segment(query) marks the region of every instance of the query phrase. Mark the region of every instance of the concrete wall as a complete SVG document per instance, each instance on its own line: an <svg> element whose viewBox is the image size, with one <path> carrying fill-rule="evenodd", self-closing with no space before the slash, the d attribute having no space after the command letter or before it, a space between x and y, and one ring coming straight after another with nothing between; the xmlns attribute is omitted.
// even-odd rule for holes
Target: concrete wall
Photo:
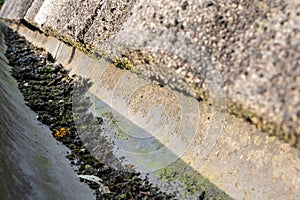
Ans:
<svg viewBox="0 0 300 200"><path fill-rule="evenodd" d="M278 136L293 145L300 147L300 95L298 82L300 78L300 31L300 4L297 0L229 1L218 0L214 1L154 0L129 0L125 1L109 0L94 0L78 1L64 0L60 1L52 0L37 0L31 1L7 0L1 11L1 18L17 20L24 18L28 22L38 27L45 32L96 56L103 55L108 57L129 60L131 64L128 68L169 86L174 89L199 98L212 100L214 104L222 100L221 105L227 105L227 110L243 117L270 134Z"/></svg>

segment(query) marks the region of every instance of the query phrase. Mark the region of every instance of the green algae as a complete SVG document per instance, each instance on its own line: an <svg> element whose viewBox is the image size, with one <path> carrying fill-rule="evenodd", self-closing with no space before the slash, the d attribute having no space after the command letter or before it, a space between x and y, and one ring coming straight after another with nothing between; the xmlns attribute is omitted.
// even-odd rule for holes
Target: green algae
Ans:
<svg viewBox="0 0 300 200"><path fill-rule="evenodd" d="M243 119L253 125L258 129L267 134L271 136L275 136L279 139L287 143L296 148L300 148L300 139L297 135L297 129L293 132L289 129L287 124L283 124L279 122L270 121L266 117L259 114L254 110L240 101L234 101L231 99L224 99L224 105L226 105L226 111L231 114ZM208 105L212 105L213 100L211 98L209 92L204 90L200 87L192 85L191 86L196 94L198 99L208 103ZM300 130L300 127L297 128Z"/></svg>
<svg viewBox="0 0 300 200"><path fill-rule="evenodd" d="M126 133L124 131L123 132L119 126L118 127L117 120L112 116L114 115L110 112L106 112L102 114L102 118L103 117L109 120L112 125L116 130L115 134L117 138L118 139L122 140L126 140L127 136L126 138Z"/></svg>
<svg viewBox="0 0 300 200"><path fill-rule="evenodd" d="M259 115L247 106L241 102L239 101L227 101L227 110L232 114L236 116L244 119L250 123L256 126L256 128L262 131L263 132L267 133L271 136L275 136L281 140L284 141L294 147L299 148L300 148L300 139L297 135L296 131L292 133L289 129L284 126L286 126L285 124L281 124L278 122L272 122L268 120L264 117Z"/></svg>
<svg viewBox="0 0 300 200"><path fill-rule="evenodd" d="M67 44L76 48L85 54L92 57L95 57L93 53L91 53L92 47L75 41L70 36L66 36L62 34L58 31L51 27L46 27L41 31L45 32L43 33L48 36L52 36L66 43Z"/></svg>
<svg viewBox="0 0 300 200"><path fill-rule="evenodd" d="M187 199L193 199L201 195L201 194L205 194L205 198L208 199L212 198L215 199L231 199L227 194L219 189L206 178L197 172L192 168L182 161L183 160L178 159L177 161L170 165L156 172L156 176L160 179L168 183L178 183L183 187L181 192L182 198Z"/></svg>
<svg viewBox="0 0 300 200"><path fill-rule="evenodd" d="M117 67L123 69L125 69L131 72L138 74L140 74L140 71L136 68L134 66L128 59L129 58L123 57L125 58L116 58L113 60L113 64Z"/></svg>
<svg viewBox="0 0 300 200"><path fill-rule="evenodd" d="M92 46L88 44L84 44L79 42L75 42L73 38L69 36L65 36L56 30L50 27L46 27L43 32L47 35L53 36L67 44L74 47L82 52L86 55L90 57L98 60L100 58L107 60L113 63L115 67L128 70L129 71L136 74L141 74L139 70L135 68L131 61L126 57L125 56L121 57L118 57L111 55L108 54L103 51L101 51Z"/></svg>

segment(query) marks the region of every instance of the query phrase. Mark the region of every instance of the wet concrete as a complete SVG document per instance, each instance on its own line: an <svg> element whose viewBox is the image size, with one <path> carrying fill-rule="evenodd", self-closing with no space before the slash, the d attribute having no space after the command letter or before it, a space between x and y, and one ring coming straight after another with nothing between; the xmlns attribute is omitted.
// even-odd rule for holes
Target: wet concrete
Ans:
<svg viewBox="0 0 300 200"><path fill-rule="evenodd" d="M17 88L17 84L10 74L10 67L7 60L4 55L5 50L4 39L1 31L0 36L0 45L1 47L0 58L0 130L0 196L2 200L19 199L37 200L46 199L52 200L55 199L76 199L80 200L85 199L89 200L95 198L92 191L84 184L80 182L69 162L65 157L67 149L61 145L59 145L51 135L49 128L41 124L36 120L36 116L26 105L20 92Z"/></svg>
<svg viewBox="0 0 300 200"><path fill-rule="evenodd" d="M157 83L145 80L137 75L115 67L104 59L96 60L54 38L45 36L21 26L11 25L30 41L52 53L57 62L61 62L66 68L77 74L90 79L93 84L89 92L94 99L94 113L101 115L109 121L108 115L113 117L109 118L124 132L113 139L120 144L125 140L127 144L118 149L125 150L118 152L130 158L131 154L139 155L146 152L141 158L147 157L154 162L159 163L152 166L142 162L145 160L127 160L128 164L142 171L155 172L166 169L165 174L169 174L167 168L171 163L162 155L171 155L178 158L218 188L226 192L230 197L238 199L297 199L300 190L299 167L300 162L298 150L280 142L278 138L264 135L253 125L226 113L222 106L211 106L204 103L196 102L191 98L164 87L160 87ZM136 138L144 138L143 143L150 138L160 142L163 146L156 146L155 148L161 149L165 147L174 154L156 154L152 142L146 144L150 149L141 149L134 143ZM106 111L104 113L102 108L106 103L111 115ZM172 110L168 108L169 103L163 102L171 102ZM176 109L180 113L176 119ZM164 123L159 125L157 118ZM173 122L168 126L169 118ZM156 128L146 129L152 125ZM188 124L188 128L180 129ZM189 130L189 132L181 132L181 130ZM184 110L187 106L190 110ZM187 117L191 117L186 122ZM152 158L150 154L155 154ZM173 173L172 177L176 177Z"/></svg>

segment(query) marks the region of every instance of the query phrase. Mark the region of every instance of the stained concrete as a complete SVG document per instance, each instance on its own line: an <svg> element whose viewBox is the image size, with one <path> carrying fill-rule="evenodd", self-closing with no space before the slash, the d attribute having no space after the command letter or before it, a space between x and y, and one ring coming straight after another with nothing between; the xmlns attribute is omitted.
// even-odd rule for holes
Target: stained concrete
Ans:
<svg viewBox="0 0 300 200"><path fill-rule="evenodd" d="M299 64L300 20L299 13L300 5L297 0L275 1L268 0L256 1L198 1L171 0L165 1L150 0L124 1L102 0L76 1L66 0L62 1L48 0L23 1L13 0L7 0L1 12L1 17L8 19L19 19L24 17L29 22L34 24L47 33L83 49L91 50L98 55L127 58L141 74L147 77L168 85L175 90L204 99L211 97L218 98L218 94L227 95L226 105L228 111L244 118L271 135L275 135L293 145L299 147L300 123L299 116L300 111L299 102L300 96L298 83L300 72Z"/></svg>
<svg viewBox="0 0 300 200"><path fill-rule="evenodd" d="M174 107L185 108L178 99L194 102L196 98L205 100L191 113L198 119L197 130L187 137L179 138L181 129L175 128L175 136L183 141L184 150L176 148L178 143L172 143L173 139L167 132L160 135L155 132L148 131L177 156L232 197L238 199L297 199L299 192L300 103L299 72L300 50L300 4L297 0L229 1L195 1L172 0L100 1L73 1L35 0L30 8L28 1L7 0L1 12L1 18L18 20L24 17L28 21L52 37L45 37L37 32L33 32L21 26L15 27L30 40L53 54L55 59L73 72L91 79L94 84L90 91L95 97L111 106L115 116L122 115L128 120L143 129L147 130L147 125L150 114L159 111L161 107L150 106L150 110L135 107L144 103L138 101L139 94L146 94L148 106L157 103L150 98L168 94L165 90L171 91ZM149 78L145 80L135 74L115 68L111 62L95 60L86 56L76 48L96 57L130 61L129 70ZM172 90L162 89L148 79L168 86ZM152 85L149 90L132 90L131 94L129 88L139 87L144 89L146 85ZM58 38L74 46L71 48L56 39ZM168 117L157 115L164 122L168 122ZM141 170L147 170L148 165L140 165ZM188 107L192 108L197 104L193 103ZM238 118L227 113L236 114ZM171 125L180 128L176 123ZM278 139L286 141L287 145Z"/></svg>
<svg viewBox="0 0 300 200"><path fill-rule="evenodd" d="M87 200L94 199L93 191L86 185L80 182L76 174L65 157L67 150L64 146L57 144L57 142L52 136L49 128L39 123L36 118L36 114L31 111L26 105L22 95L17 87L17 83L10 74L10 68L8 61L4 55L6 49L2 32L3 24L1 24L0 41L1 50L0 55L0 126L0 173L1 177L0 182L0 195L1 199L6 200L25 199L23 200L60 199L68 199Z"/></svg>
<svg viewBox="0 0 300 200"><path fill-rule="evenodd" d="M108 61L93 59L52 37L45 36L21 26L12 26L36 45L44 48L56 57L56 62L62 63L68 69L77 74L90 79L93 84L89 91L95 98L93 113L101 116L102 104L98 102L103 101L109 106L115 126L124 132L124 136L116 138L115 142L126 143L126 146L118 146L120 155L124 155L128 162L138 170L152 172L157 172L157 176L161 177L163 173L177 177L169 171L168 164L172 164L172 156L181 160L231 197L235 199L297 199L299 195L300 175L300 160L299 151L279 141L277 137L264 135L255 125L251 125L243 120L227 113L217 107L198 102L177 92L164 87L158 87L157 84L124 70L116 68ZM135 143L137 137L146 140L151 137L159 141L163 146L157 150L167 148L169 153L165 154L161 151L150 150L145 152L139 152L138 147ZM138 132L128 131L134 126L146 131L140 133L148 135L131 135ZM190 118L179 117L176 121L172 118L177 116L178 111ZM150 159L155 165L143 165ZM147 129L149 124L156 124L155 128ZM141 158L136 160L130 158L131 154ZM170 127L168 123L168 117L173 120ZM153 117L148 117L156 113L162 113ZM161 123L152 122L158 118ZM167 109L169 105L175 109ZM173 102L165 105L163 102ZM187 112L186 108L192 109ZM133 140L130 136L134 136Z"/></svg>

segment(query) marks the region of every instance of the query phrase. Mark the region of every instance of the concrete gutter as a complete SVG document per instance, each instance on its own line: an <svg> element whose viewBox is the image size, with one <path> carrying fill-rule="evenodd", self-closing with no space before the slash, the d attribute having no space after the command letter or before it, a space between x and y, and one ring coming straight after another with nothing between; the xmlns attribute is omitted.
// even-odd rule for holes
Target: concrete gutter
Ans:
<svg viewBox="0 0 300 200"><path fill-rule="evenodd" d="M67 1L31 1L32 5L27 12L15 12L22 7L23 1L7 0L1 12L3 18L15 20L25 19L27 25L34 26L40 31L31 30L19 24L9 24L16 30L34 44L45 49L51 53L57 62L62 64L73 73L89 78L93 84L90 90L90 96L94 98L94 114L102 116L112 113L114 120L124 133L129 142L124 142L122 136L115 140L124 146L115 152L128 158L128 164L132 164L142 171L153 171L162 169L179 158L231 197L237 199L297 199L300 190L299 127L300 96L297 82L300 76L299 65L299 2L290 0L283 4L279 1L242 2L204 1L142 1ZM142 153L138 141L134 138L153 139L163 145L157 152L152 149ZM109 111L103 109L103 103L108 105ZM237 118L229 113L233 113L243 118ZM283 139L290 144L283 143L278 139ZM116 65L128 70L116 68ZM127 146L136 147L128 150ZM205 101L199 103L197 98ZM141 159L133 160L140 155ZM47 36L38 32L43 31Z"/></svg>
<svg viewBox="0 0 300 200"><path fill-rule="evenodd" d="M0 196L2 200L22 199L27 200L39 200L43 199L47 200L60 199L74 199L78 200L95 198L93 191L84 184L80 182L73 169L69 164L68 160L64 156L68 150L65 147L57 142L52 136L49 128L39 123L36 119L36 114L31 111L26 105L22 95L18 89L16 81L10 74L10 67L7 59L4 54L6 50L4 42L5 39L2 33L3 25L1 22L0 27L0 108L0 177Z"/></svg>
<svg viewBox="0 0 300 200"><path fill-rule="evenodd" d="M98 102L104 102L109 105L110 111L116 119L117 126L123 128L126 137L119 137L116 141L123 145L117 153L128 158L128 164L132 164L138 170L146 172L156 171L165 168L179 158L196 171L230 196L235 199L297 199L300 190L299 167L300 162L298 150L280 142L277 137L267 136L259 131L255 126L233 116L225 113L217 107L209 106L165 87L161 87L125 70L116 68L113 64L102 59L94 59L53 37L46 36L23 26L11 24L18 32L26 37L31 42L40 47L44 48L52 54L57 62L62 64L73 73L89 78L93 84L90 90L90 96L94 96L94 115L108 114ZM146 140L151 137L160 142L168 150L155 152L152 148L148 151L141 153L139 148L128 149L128 145L139 146L134 138L140 137ZM128 121L142 128L144 132L135 132L141 135L133 135L128 126ZM146 121L155 115L162 121L167 122L159 127L157 123ZM174 117L181 115L175 112L177 107L183 115L174 122ZM168 123L168 116L173 121L171 129ZM167 117L160 113L158 109L162 109ZM154 125L155 129L149 129L149 125ZM167 107L171 101L172 110ZM163 98L154 102L152 97L156 99ZM143 110L147 114L140 115ZM144 100L138 99L144 95ZM131 158L141 156L136 160ZM155 164L149 165L150 160Z"/></svg>

